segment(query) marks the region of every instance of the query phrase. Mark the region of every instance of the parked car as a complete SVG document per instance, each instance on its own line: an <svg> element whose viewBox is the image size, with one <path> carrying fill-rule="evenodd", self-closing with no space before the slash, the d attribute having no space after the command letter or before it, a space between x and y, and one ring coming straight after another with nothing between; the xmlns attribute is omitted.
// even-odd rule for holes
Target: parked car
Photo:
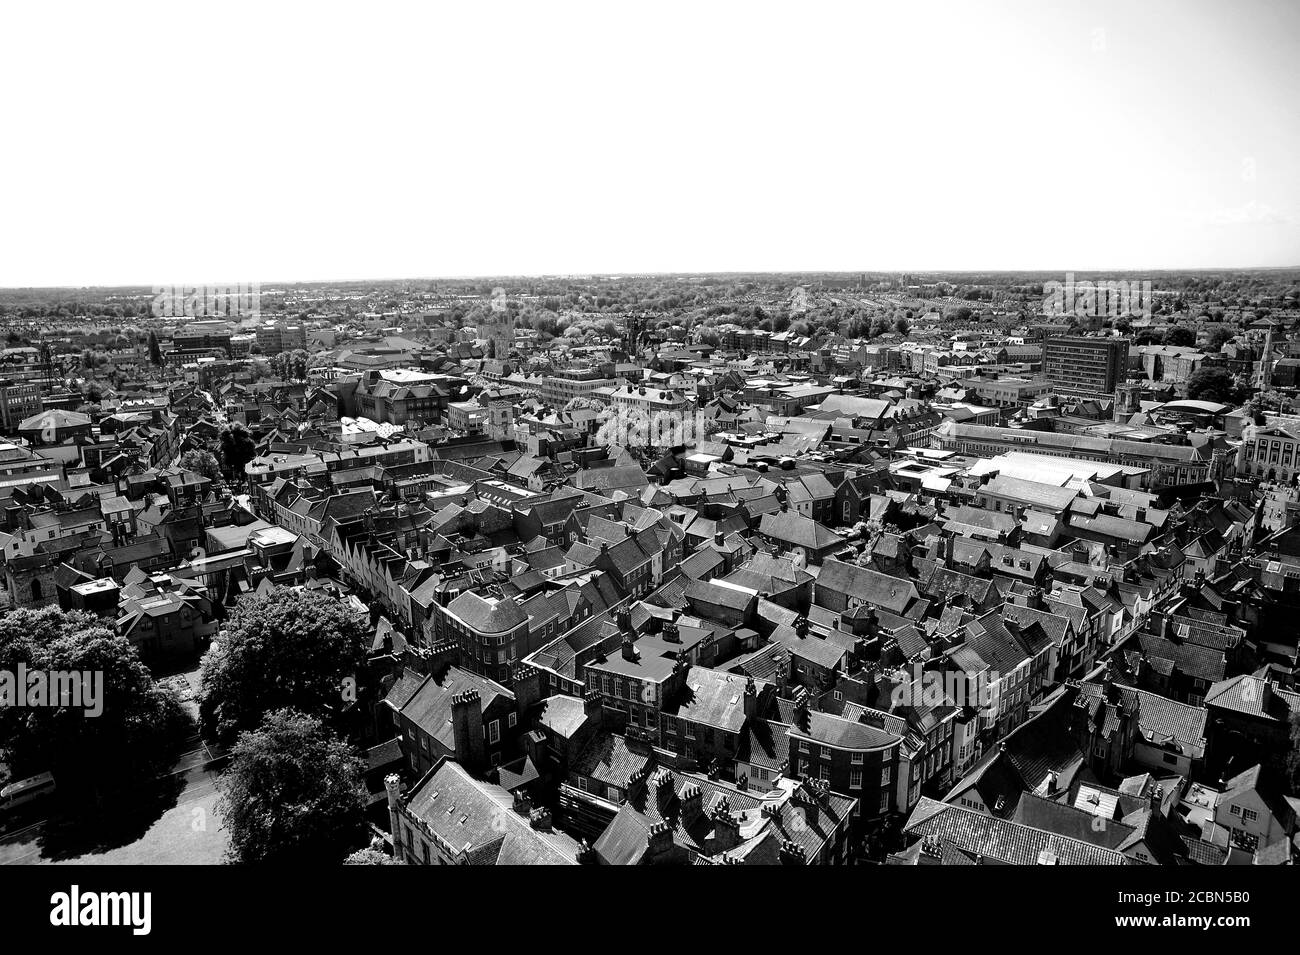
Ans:
<svg viewBox="0 0 1300 955"><path fill-rule="evenodd" d="M52 774L48 772L13 782L0 789L0 814L5 814L39 801L47 797L55 791L56 785Z"/></svg>

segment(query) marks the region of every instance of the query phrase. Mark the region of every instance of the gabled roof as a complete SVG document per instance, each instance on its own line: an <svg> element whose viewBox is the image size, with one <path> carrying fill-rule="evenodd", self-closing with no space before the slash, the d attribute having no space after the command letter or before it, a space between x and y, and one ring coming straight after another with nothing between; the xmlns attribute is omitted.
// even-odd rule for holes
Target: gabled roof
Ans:
<svg viewBox="0 0 1300 955"><path fill-rule="evenodd" d="M1072 865L1124 865L1130 862L1120 852L962 807L942 803L922 796L904 827L904 834L917 837L937 837L951 842L964 851L1007 864L1034 865L1047 861Z"/></svg>
<svg viewBox="0 0 1300 955"><path fill-rule="evenodd" d="M780 511L763 515L758 530L759 534L791 545L819 551L840 545L844 542L844 538L818 522L792 511Z"/></svg>
<svg viewBox="0 0 1300 955"><path fill-rule="evenodd" d="M557 831L545 832L532 827L528 818L514 811L512 795L500 787L477 781L455 762L444 758L413 788L404 811L418 820L446 844L459 849L468 865L523 865L576 864L579 846L572 838Z"/></svg>
<svg viewBox="0 0 1300 955"><path fill-rule="evenodd" d="M831 591L861 599L873 606L881 607L901 616L919 596L916 586L910 581L833 559L823 562L815 585L817 589L825 588Z"/></svg>

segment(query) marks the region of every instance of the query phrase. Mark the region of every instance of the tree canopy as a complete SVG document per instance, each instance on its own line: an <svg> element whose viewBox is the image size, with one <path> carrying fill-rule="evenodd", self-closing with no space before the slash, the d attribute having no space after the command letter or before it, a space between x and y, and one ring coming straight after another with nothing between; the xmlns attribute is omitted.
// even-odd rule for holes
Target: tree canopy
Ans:
<svg viewBox="0 0 1300 955"><path fill-rule="evenodd" d="M220 465L216 457L209 451L201 449L191 449L180 456L179 463L181 467L214 481L220 481L222 476Z"/></svg>
<svg viewBox="0 0 1300 955"><path fill-rule="evenodd" d="M355 702L369 641L368 630L346 612L344 603L322 592L281 589L267 595L244 598L239 604L222 639L205 654L201 671L200 716L203 733L210 738L228 742L240 731L255 728L268 711L289 707L335 722Z"/></svg>
<svg viewBox="0 0 1300 955"><path fill-rule="evenodd" d="M222 462L235 480L242 480L245 465L249 463L256 454L256 446L250 432L239 422L235 422L222 430L220 434L220 446Z"/></svg>
<svg viewBox="0 0 1300 955"><path fill-rule="evenodd" d="M132 644L91 615L48 607L39 609L19 609L0 616L0 670L17 674L21 663L27 672L77 674L83 679L81 696L58 706L0 706L0 745L5 746L16 775L52 770L65 792L81 790L98 799L110 786L150 777L164 765L174 746L193 726L176 692L155 682Z"/></svg>
<svg viewBox="0 0 1300 955"><path fill-rule="evenodd" d="M219 810L232 839L228 854L235 863L338 863L364 836L364 811L367 795L363 780L363 763L350 747L317 718L292 709L281 709L268 713L257 728L240 734L232 750L230 765L218 784L221 795Z"/></svg>
<svg viewBox="0 0 1300 955"><path fill-rule="evenodd" d="M1235 387L1233 377L1226 369L1215 367L1203 367L1198 369L1189 377L1187 387L1187 398L1223 402L1229 400Z"/></svg>

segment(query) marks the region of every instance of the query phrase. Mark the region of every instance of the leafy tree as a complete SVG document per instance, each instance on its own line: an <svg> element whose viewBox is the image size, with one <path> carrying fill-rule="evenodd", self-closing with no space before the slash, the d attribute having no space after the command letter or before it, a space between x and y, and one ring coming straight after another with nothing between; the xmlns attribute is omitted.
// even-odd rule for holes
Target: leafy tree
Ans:
<svg viewBox="0 0 1300 955"><path fill-rule="evenodd" d="M174 690L156 683L132 644L89 614L47 608L13 610L0 618L0 670L16 674L20 663L30 672L77 674L81 677L81 696L59 706L0 706L0 738L18 775L53 770L62 790L101 799L111 787L151 777L165 765L174 745L190 731L191 722Z"/></svg>
<svg viewBox="0 0 1300 955"><path fill-rule="evenodd" d="M157 337L155 332L151 330L148 337L148 343L149 357L152 364L159 366L163 365L163 360Z"/></svg>
<svg viewBox="0 0 1300 955"><path fill-rule="evenodd" d="M242 599L229 623L225 637L213 645L202 661L200 696L200 721L206 737L228 742L240 731L255 728L268 711L288 707L338 721L357 699L357 682L363 670L369 632L349 614L341 601L318 591L278 590L271 594Z"/></svg>
<svg viewBox="0 0 1300 955"><path fill-rule="evenodd" d="M281 709L268 713L257 728L241 733L233 748L230 765L218 783L221 794L219 810L231 837L230 860L243 863L338 863L364 832L365 790L362 761L345 742L332 733L318 718L290 709Z"/></svg>
<svg viewBox="0 0 1300 955"><path fill-rule="evenodd" d="M1185 326L1175 326L1167 331L1164 337L1163 344L1176 347L1189 347L1196 345L1196 334L1194 330Z"/></svg>
<svg viewBox="0 0 1300 955"><path fill-rule="evenodd" d="M253 459L256 453L256 446L252 437L242 423L235 422L222 430L220 436L220 448L222 461L228 473L236 480L242 480L245 466Z"/></svg>
<svg viewBox="0 0 1300 955"><path fill-rule="evenodd" d="M344 865L401 865L400 861L391 854L383 851L383 841L376 836L368 847L356 850L344 860Z"/></svg>
<svg viewBox="0 0 1300 955"><path fill-rule="evenodd" d="M1232 375L1225 369L1217 367L1202 367L1193 372L1187 383L1187 398L1223 402L1228 400L1234 389L1234 381Z"/></svg>
<svg viewBox="0 0 1300 955"><path fill-rule="evenodd" d="M216 457L209 451L201 449L192 449L184 453L179 460L179 466L214 481L219 481L222 475L220 465Z"/></svg>
<svg viewBox="0 0 1300 955"><path fill-rule="evenodd" d="M1210 335L1208 343L1207 350L1214 352L1220 351L1223 347L1235 337L1234 331L1230 328L1222 327L1214 330Z"/></svg>

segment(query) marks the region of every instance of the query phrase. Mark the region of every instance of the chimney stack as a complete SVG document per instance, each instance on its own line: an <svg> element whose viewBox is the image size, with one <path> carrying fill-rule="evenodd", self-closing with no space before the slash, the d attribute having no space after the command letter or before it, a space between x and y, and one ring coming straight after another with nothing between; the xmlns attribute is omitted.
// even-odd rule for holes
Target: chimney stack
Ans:
<svg viewBox="0 0 1300 955"><path fill-rule="evenodd" d="M782 842L779 852L779 860L782 865L806 865L806 852L804 847L788 839Z"/></svg>
<svg viewBox="0 0 1300 955"><path fill-rule="evenodd" d="M744 715L746 720L756 719L758 715L758 692L756 683L752 676L747 678L743 696Z"/></svg>
<svg viewBox="0 0 1300 955"><path fill-rule="evenodd" d="M698 785L692 782L685 785L680 794L681 818L684 826L693 825L699 818L702 812L702 791Z"/></svg>
<svg viewBox="0 0 1300 955"><path fill-rule="evenodd" d="M795 706L795 723L803 732L808 732L810 724L810 709L807 688L799 687L796 692L794 700Z"/></svg>
<svg viewBox="0 0 1300 955"><path fill-rule="evenodd" d="M452 700L452 712L453 738L456 761L467 767L475 767L486 763L485 744L485 736L482 718L482 702L479 692L475 689L469 689L455 695Z"/></svg>

